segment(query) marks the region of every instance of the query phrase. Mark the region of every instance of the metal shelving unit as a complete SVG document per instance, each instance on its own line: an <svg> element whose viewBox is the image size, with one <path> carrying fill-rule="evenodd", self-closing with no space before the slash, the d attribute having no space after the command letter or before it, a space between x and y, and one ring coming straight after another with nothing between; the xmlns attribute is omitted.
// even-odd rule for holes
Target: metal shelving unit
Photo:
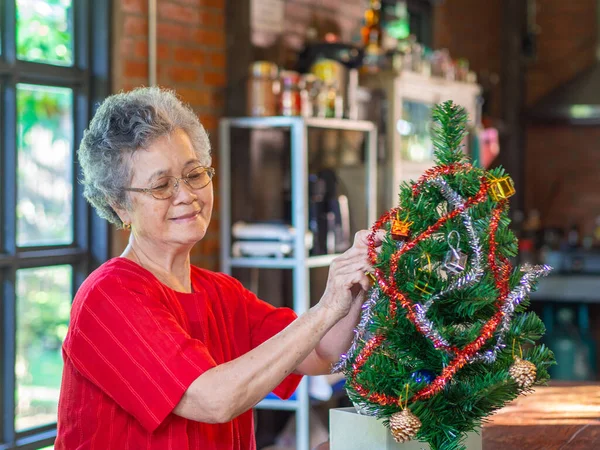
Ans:
<svg viewBox="0 0 600 450"><path fill-rule="evenodd" d="M309 268L328 267L337 255L309 256L304 239L308 226L308 186L307 133L309 128L358 131L367 133L365 166L366 176L365 191L367 218L366 228L376 220L377 196L377 128L372 122L335 119L288 117L243 117L239 118L225 118L220 121L220 159L219 163L220 195L221 269L224 273L231 273L232 268L242 267L251 268L289 269L293 271L293 308L299 316L310 308ZM231 133L231 128L264 129L281 128L290 130L292 197L292 225L296 231L293 246L293 257L279 258L268 258L232 257L231 250L232 243L231 234ZM296 412L296 450L309 450L309 396L307 379L304 378L297 389L295 400L279 400L265 399L255 407L261 409L291 410Z"/></svg>
<svg viewBox="0 0 600 450"><path fill-rule="evenodd" d="M271 268L292 269L301 261L295 258L263 258L241 257L236 258L230 258L229 263L231 267ZM312 256L307 258L306 263L309 268L326 267L330 265L331 263L339 254L326 254L328 255Z"/></svg>

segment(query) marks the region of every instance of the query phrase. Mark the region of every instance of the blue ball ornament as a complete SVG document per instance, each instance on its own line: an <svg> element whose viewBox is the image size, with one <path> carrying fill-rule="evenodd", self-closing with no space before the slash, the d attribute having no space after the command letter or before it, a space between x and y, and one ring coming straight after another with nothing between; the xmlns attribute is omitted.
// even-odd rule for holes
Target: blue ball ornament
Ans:
<svg viewBox="0 0 600 450"><path fill-rule="evenodd" d="M425 369L421 369L416 371L411 374L411 378L414 382L419 383L425 383L429 384L435 380L436 376L433 372Z"/></svg>

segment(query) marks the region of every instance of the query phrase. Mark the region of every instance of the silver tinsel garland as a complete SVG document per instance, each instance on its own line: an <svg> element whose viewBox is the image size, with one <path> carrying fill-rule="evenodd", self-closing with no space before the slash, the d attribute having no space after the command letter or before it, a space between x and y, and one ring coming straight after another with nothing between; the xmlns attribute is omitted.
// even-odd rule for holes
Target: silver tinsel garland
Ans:
<svg viewBox="0 0 600 450"><path fill-rule="evenodd" d="M548 275L552 269L549 265L538 265L534 266L528 265L523 265L520 270L525 274L521 278L519 283L508 295L506 301L502 307L503 317L496 331L496 342L493 348L481 353L475 355L470 362L478 362L482 361L489 364L495 362L498 354L506 345L504 341L506 334L509 330L514 313L517 307L526 297L532 290L532 285L537 279Z"/></svg>
<svg viewBox="0 0 600 450"><path fill-rule="evenodd" d="M484 274L482 263L483 253L479 239L473 226L472 219L466 209L461 214L465 228L469 237L473 258L471 269L464 275L452 281L449 286L432 297L423 304L415 304L416 322L425 335L433 342L438 342L440 346L450 346L449 342L442 337L433 324L427 317L427 312L436 300L451 292L471 286L478 282ZM332 373L342 372L350 361L354 359L358 351L359 344L369 339L367 328L371 320L373 308L381 293L375 286L371 291L369 298L363 305L360 321L354 331L354 336L351 346L345 354L341 355L340 360L332 367ZM465 202L463 198L451 188L443 178L439 177L429 181L427 183L438 187L450 206L456 209L462 207ZM402 247L403 243L398 241L398 250Z"/></svg>
<svg viewBox="0 0 600 450"><path fill-rule="evenodd" d="M483 251L478 237L473 225L472 219L466 209L461 212L461 216L468 236L473 258L471 265L471 269L464 275L452 281L448 287L442 290L431 297L423 304L415 304L416 314L416 322L426 337L435 343L439 343L435 347L449 347L450 345L448 341L442 337L435 327L431 320L426 317L428 311L434 303L440 298L452 292L466 288L475 284L480 280L484 273L482 265ZM465 202L463 198L451 188L447 182L441 177L427 181L427 183L439 188L442 194L450 206L455 209L464 207Z"/></svg>
<svg viewBox="0 0 600 450"><path fill-rule="evenodd" d="M354 331L354 337L351 346L345 354L341 355L340 359L332 368L332 373L337 373L343 371L350 361L354 359L358 351L359 343L364 342L370 338L367 328L371 321L372 317L373 309L381 293L376 284L371 290L369 297L363 304L360 321Z"/></svg>

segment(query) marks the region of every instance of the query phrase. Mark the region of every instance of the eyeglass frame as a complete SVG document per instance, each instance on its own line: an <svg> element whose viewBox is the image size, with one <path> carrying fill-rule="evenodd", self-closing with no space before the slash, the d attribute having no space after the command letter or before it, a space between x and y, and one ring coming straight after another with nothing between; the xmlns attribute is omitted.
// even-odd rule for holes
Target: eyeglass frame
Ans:
<svg viewBox="0 0 600 450"><path fill-rule="evenodd" d="M172 198L179 186L180 181L184 181L190 189L194 190L198 190L203 189L211 183L217 171L212 167L201 166L197 166L189 171L187 175L182 177L168 176L160 177L163 178L173 178L176 180L173 192L169 197L162 198L158 198L152 193L158 188L121 188L125 191L138 192L149 194L155 199L160 200L167 200ZM208 183L203 186L199 188L193 188L189 183L189 174L198 169L203 169L209 174L210 178Z"/></svg>

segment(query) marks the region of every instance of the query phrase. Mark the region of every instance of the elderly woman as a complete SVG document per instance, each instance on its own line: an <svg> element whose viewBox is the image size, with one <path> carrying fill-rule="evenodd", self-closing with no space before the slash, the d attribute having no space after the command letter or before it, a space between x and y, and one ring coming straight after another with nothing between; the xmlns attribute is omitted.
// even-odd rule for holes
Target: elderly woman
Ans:
<svg viewBox="0 0 600 450"><path fill-rule="evenodd" d="M108 261L91 274L78 291L73 304L70 328L63 347L64 369L59 406L56 449L245 449L255 449L251 408L272 390L283 399L292 395L302 375L327 374L332 364L348 348L369 281L364 272L371 270L367 262L366 232L357 233L353 247L336 259L331 266L325 292L317 305L299 318L288 308L276 308L262 301L229 276L190 265L190 249L205 236L214 206L209 138L194 113L170 92L155 88L144 88L110 97L99 107L78 149L86 196L100 216L131 231L129 243L121 256Z"/></svg>

